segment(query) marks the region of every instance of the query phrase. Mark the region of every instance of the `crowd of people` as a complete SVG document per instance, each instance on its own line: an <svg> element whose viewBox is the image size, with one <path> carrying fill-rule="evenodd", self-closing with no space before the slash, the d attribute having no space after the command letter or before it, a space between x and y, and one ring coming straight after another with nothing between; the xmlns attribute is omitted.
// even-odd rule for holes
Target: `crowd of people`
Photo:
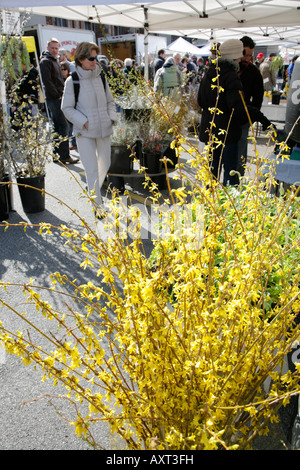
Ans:
<svg viewBox="0 0 300 470"><path fill-rule="evenodd" d="M289 64L279 68L278 73L275 67L272 67L272 62L277 55L276 53L270 53L268 57L265 57L263 53L261 52L256 55L255 65L257 66L263 77L265 91L273 91L276 87L276 81L277 75L281 80L282 84L280 88L283 90L286 85L289 86L295 62L299 56L295 54L291 59Z"/></svg>
<svg viewBox="0 0 300 470"><path fill-rule="evenodd" d="M270 54L267 60L261 52L254 58L255 43L250 37L245 36L240 39L231 39L215 45L208 60L195 56L189 57L176 53L167 57L165 49L159 50L153 61L149 55L147 65L144 60L140 65L133 59L127 58L123 61L114 58L109 64L98 58L101 49L94 43L88 42L80 43L75 51L74 62L70 61L65 50L60 49L58 40L54 38L49 39L46 51L42 53L39 64L40 80L45 96L46 107L51 116L55 133L60 138L54 148L56 155L55 161L65 164L75 164L80 160L70 155L70 150L77 148L85 171L89 193L95 195L95 201L99 208L96 215L100 217L105 215L102 207L101 188L110 165L110 137L118 117L113 95L109 83L111 78L115 79L114 94L122 94L125 86L135 85L141 77L145 77L145 67L148 66L147 77L156 93L164 96L173 95L174 90L181 94L188 93L192 89L196 91L197 101L202 111L199 134L200 142L207 143L213 137L222 143L213 149L211 160L211 170L215 177L219 178L223 167L223 184L238 184L240 176L243 176L247 159L247 148L249 127L248 114L253 122L259 121L265 130L273 125L260 111L265 90L276 87L276 78L270 66L275 54ZM218 107L222 111L214 116L214 131L211 126L212 117L211 110L215 105L218 92L214 86L217 75L224 93L220 93ZM33 77L36 84L38 72L35 66L24 77ZM287 70L287 78L290 80L296 55ZM30 96L31 92L26 89L26 96ZM210 59L219 57L217 63ZM74 85L78 86L76 95ZM34 100L38 99L35 93Z"/></svg>

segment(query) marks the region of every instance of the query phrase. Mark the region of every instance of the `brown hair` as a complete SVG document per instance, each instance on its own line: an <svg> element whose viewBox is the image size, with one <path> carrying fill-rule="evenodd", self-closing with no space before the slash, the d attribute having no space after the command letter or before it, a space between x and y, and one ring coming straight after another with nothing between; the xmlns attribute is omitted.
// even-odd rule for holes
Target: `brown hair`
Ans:
<svg viewBox="0 0 300 470"><path fill-rule="evenodd" d="M70 75L70 67L68 62L66 61L60 63L62 69L66 69Z"/></svg>
<svg viewBox="0 0 300 470"><path fill-rule="evenodd" d="M75 52L74 57L75 64L81 66L81 62L80 61L84 60L86 58L90 57L92 51L95 50L98 55L100 53L100 49L98 45L96 43L92 42L82 42L77 45Z"/></svg>

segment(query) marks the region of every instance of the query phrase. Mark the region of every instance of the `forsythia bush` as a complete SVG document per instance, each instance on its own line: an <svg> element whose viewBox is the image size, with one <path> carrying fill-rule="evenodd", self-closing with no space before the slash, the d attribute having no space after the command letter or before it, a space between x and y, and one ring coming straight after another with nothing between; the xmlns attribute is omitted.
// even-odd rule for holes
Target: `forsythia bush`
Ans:
<svg viewBox="0 0 300 470"><path fill-rule="evenodd" d="M300 256L299 199L294 191L281 198L270 196L269 186L274 184L272 171L261 178L261 160L257 159L256 175L239 188L224 188L213 179L208 169L209 147L201 153L183 139L177 138L176 144L182 188L170 191L170 200L163 201L171 210L163 211L155 197L157 189L153 186L153 199L160 214L157 239L150 259L145 255L142 240L139 236L139 214L131 207L130 220L136 222L131 237L122 236L122 204L116 196L112 201L107 226L114 229L108 240L102 240L94 229L85 225L80 232L64 226L60 227L61 235L72 248L87 255L81 267L92 266L97 274L99 282L79 285L59 273L52 274L54 293L59 283L73 286L73 295L68 294L66 312L58 311L42 298L37 288L30 282L23 287L27 300L34 303L39 314L56 324L57 332L38 331L49 344L43 348L24 331L36 328L25 315L2 301L3 306L21 317L26 324L23 333L6 331L4 321L0 328L0 337L9 353L21 355L25 364L34 363L42 368L46 377L63 384L70 401L88 404L89 410L85 415L79 413L74 424L76 433L94 444L91 427L100 419L108 422L112 432L120 435L127 449L249 449L255 436L268 432L268 423L276 420L278 407L287 403L292 395L299 392L299 371L283 373L283 366L286 356L300 336L296 318L300 310L299 292ZM179 157L183 147L191 154L188 165L197 168L196 181L190 182ZM40 232L52 233L51 225L40 224ZM268 378L272 380L268 389L264 385Z"/></svg>

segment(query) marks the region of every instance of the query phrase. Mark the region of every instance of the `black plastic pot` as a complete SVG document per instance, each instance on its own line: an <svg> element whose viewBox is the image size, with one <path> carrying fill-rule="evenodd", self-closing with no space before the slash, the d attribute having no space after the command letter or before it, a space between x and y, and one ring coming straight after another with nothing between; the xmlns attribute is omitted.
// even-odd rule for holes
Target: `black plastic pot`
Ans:
<svg viewBox="0 0 300 470"><path fill-rule="evenodd" d="M17 177L16 180L19 186L18 187L21 200L23 208L25 213L33 213L40 212L45 210L45 195L43 191L41 191L45 189L45 175L41 175L33 177Z"/></svg>
<svg viewBox="0 0 300 470"><path fill-rule="evenodd" d="M135 158L138 159L141 163L142 159L143 147L142 141L141 139L137 139L133 147L133 149L135 153Z"/></svg>
<svg viewBox="0 0 300 470"><path fill-rule="evenodd" d="M9 216L9 207L7 193L7 189L6 185L2 185L1 183L0 188L0 221L7 220Z"/></svg>
<svg viewBox="0 0 300 470"><path fill-rule="evenodd" d="M130 174L132 170L133 160L130 156L132 151L126 147L128 146L118 145L111 145L111 164L108 173L115 174Z"/></svg>
<svg viewBox="0 0 300 470"><path fill-rule="evenodd" d="M149 153L143 152L143 160L142 165L146 168L146 172L149 174L153 174L160 173L162 169L162 163L161 158L162 160L162 154L160 153Z"/></svg>
<svg viewBox="0 0 300 470"><path fill-rule="evenodd" d="M163 156L166 156L169 161L167 163L167 167L175 169L176 164L178 163L178 159L176 155L176 151L170 147L170 144L166 144L166 148L165 146L163 153Z"/></svg>
<svg viewBox="0 0 300 470"><path fill-rule="evenodd" d="M274 104L279 105L280 103L281 94L279 93L273 93L272 96L272 104Z"/></svg>
<svg viewBox="0 0 300 470"><path fill-rule="evenodd" d="M111 190L117 189L119 192L123 193L125 189L125 184L124 177L120 176L114 176L108 175L108 188Z"/></svg>

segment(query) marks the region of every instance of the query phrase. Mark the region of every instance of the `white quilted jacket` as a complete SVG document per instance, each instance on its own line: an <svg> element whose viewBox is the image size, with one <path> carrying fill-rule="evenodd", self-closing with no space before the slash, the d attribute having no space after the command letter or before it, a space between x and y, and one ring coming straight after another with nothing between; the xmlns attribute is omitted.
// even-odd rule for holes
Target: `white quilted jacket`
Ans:
<svg viewBox="0 0 300 470"><path fill-rule="evenodd" d="M65 116L73 125L73 131L75 136L81 135L86 137L95 138L103 138L112 134L112 121L116 123L117 117L115 105L111 91L107 82L105 90L100 76L101 70L100 64L95 70L85 70L78 66L75 67L79 77L80 88L77 105L75 110L75 99L73 81L71 76L66 80L62 102L62 110ZM88 130L83 126L88 120Z"/></svg>

